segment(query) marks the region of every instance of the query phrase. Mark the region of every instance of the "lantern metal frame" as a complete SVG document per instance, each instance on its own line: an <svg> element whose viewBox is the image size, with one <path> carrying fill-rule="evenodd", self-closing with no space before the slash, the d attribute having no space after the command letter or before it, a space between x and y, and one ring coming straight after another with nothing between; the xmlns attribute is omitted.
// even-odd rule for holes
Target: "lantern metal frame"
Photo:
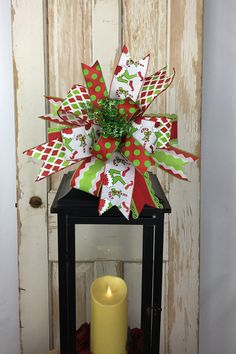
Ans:
<svg viewBox="0 0 236 354"><path fill-rule="evenodd" d="M51 208L51 213L56 213L58 221L58 250L59 272L59 301L60 323L60 354L76 354L76 323L75 272L75 224L96 224L111 225L115 224L126 225L143 225L142 252L141 326L144 334L144 354L159 354L161 313L162 285L163 249L164 233L164 215L171 212L171 208L167 199L156 177L150 173L150 177L155 194L159 198L163 205L163 209L159 209L145 206L139 218L127 220L119 211L117 208L113 208L100 217L98 213L98 198L82 191L71 188L70 183L72 172L67 173L69 174L64 175L52 205Z"/></svg>

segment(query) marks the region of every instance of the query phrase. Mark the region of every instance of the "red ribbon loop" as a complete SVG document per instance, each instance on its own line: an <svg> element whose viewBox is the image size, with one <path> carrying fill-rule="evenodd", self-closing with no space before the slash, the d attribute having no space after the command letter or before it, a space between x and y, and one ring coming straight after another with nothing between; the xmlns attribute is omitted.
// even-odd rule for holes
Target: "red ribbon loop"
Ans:
<svg viewBox="0 0 236 354"><path fill-rule="evenodd" d="M131 161L137 170L142 174L143 174L147 171L150 166L154 166L156 164L155 163L152 158L150 153L134 138L131 136L127 136L124 142L123 146L121 150L122 154L130 161Z"/></svg>
<svg viewBox="0 0 236 354"><path fill-rule="evenodd" d="M92 149L91 152L95 157L101 160L105 161L111 158L111 157L113 153L118 147L120 144L120 140L109 136L108 137L100 136L100 137L96 143L94 144Z"/></svg>

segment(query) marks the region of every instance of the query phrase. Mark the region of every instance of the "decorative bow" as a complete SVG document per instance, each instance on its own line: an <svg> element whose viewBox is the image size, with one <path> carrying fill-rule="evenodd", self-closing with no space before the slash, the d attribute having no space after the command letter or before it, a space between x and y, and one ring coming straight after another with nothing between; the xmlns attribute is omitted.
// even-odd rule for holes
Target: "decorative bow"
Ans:
<svg viewBox="0 0 236 354"><path fill-rule="evenodd" d="M176 115L162 114L144 114L153 100L169 87L174 78L175 72L168 76L166 66L149 77L145 77L149 61L149 55L138 61L133 61L126 46L124 46L119 62L115 70L111 85L109 95L107 90L100 65L97 60L93 66L82 64L83 72L87 88L78 84L74 85L65 98L47 97L52 107L51 114L39 117L58 125L48 129L48 142L27 150L25 154L44 161L36 181L38 181L69 166L77 164L77 168L72 177L71 186L100 197L99 210L100 215L112 207L117 206L124 216L129 219L131 209L133 218L137 218L145 204L153 207L162 208L161 203L155 195L150 182L147 171L149 167L156 166L180 179L187 180L183 167L189 162L195 161L198 157L172 146L177 138L177 120Z"/></svg>

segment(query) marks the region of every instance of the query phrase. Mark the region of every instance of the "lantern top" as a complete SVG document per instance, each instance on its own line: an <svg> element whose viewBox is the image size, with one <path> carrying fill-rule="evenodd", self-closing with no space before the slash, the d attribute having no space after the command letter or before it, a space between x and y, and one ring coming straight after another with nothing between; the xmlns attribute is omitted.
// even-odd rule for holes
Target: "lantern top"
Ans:
<svg viewBox="0 0 236 354"><path fill-rule="evenodd" d="M163 208L161 209L145 206L143 210L138 219L134 220L126 220L117 208L113 208L108 211L103 215L99 216L98 209L99 198L87 193L80 190L75 189L71 187L71 179L73 172L70 172L64 175L51 207L51 213L64 214L73 214L74 216L83 217L87 219L90 217L99 217L99 224L100 223L109 223L108 219L111 218L115 219L119 223L139 223L138 221L144 218L157 218L159 214L170 213L171 211L171 207L157 178L154 174L150 173L150 180L155 194L163 205Z"/></svg>

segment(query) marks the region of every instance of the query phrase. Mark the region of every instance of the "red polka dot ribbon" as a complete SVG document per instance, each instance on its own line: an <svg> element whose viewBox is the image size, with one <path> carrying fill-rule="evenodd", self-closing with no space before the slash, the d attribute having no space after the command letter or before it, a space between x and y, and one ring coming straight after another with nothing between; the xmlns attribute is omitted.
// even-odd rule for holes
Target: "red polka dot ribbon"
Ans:
<svg viewBox="0 0 236 354"><path fill-rule="evenodd" d="M113 152L117 149L120 144L120 143L119 139L116 139L109 136L109 137L100 136L100 137L96 143L93 146L91 153L97 158L104 161L109 160L112 156Z"/></svg>
<svg viewBox="0 0 236 354"><path fill-rule="evenodd" d="M138 113L139 109L139 107L133 100L126 98L128 99L122 100L120 100L120 102L117 107L118 110L120 114L125 115L127 121L129 121L135 117L136 113Z"/></svg>
<svg viewBox="0 0 236 354"><path fill-rule="evenodd" d="M139 172L143 174L152 166L156 164L154 162L150 153L135 139L131 136L127 136L124 142L123 146L121 150L122 154L130 161L132 162L132 163Z"/></svg>
<svg viewBox="0 0 236 354"><path fill-rule="evenodd" d="M99 106L98 100L108 97L108 93L105 82L102 72L101 67L98 61L96 61L93 66L89 66L85 64L82 64L82 68L84 77L86 82L86 85L90 95L90 99L94 106Z"/></svg>

